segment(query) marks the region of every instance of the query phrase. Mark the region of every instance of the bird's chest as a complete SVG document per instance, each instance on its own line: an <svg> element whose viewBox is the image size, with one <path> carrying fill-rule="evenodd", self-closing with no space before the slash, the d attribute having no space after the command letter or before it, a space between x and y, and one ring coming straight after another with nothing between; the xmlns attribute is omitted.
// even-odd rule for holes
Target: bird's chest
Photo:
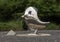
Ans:
<svg viewBox="0 0 60 42"><path fill-rule="evenodd" d="M31 28L35 28L36 30L36 28L41 29L45 28L46 26L41 24L36 21L28 20L26 20L27 25Z"/></svg>

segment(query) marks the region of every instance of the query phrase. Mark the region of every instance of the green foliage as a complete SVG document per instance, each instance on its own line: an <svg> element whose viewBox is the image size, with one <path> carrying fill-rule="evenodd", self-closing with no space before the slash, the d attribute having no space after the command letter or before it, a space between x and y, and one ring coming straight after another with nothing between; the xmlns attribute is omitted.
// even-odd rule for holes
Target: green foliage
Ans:
<svg viewBox="0 0 60 42"><path fill-rule="evenodd" d="M28 6L33 6L37 8L38 8L38 12L39 18L43 19L43 21L48 21L53 21L53 22L57 20L54 20L56 18L57 19L58 19L57 23L59 21L60 15L60 4L58 0L26 0L28 1L24 0L0 0L0 21L4 21L14 19L15 15L14 17L14 14L19 13L20 13L24 12L25 8L30 7ZM54 19L52 20L51 18L52 18ZM50 20L48 20L48 19L49 19Z"/></svg>
<svg viewBox="0 0 60 42"><path fill-rule="evenodd" d="M18 27L19 28L19 24L17 24L14 21L13 24L12 23L11 21L14 20L16 21L16 20L20 20L20 21L23 20L21 18L22 15L23 15L23 13L25 11L26 8L30 6L36 7L38 9L38 15L40 19L43 21L49 21L56 24L51 24L49 26L48 29L55 29L56 26L56 29L59 29L58 27L60 26L58 26L60 24L60 0L0 0L0 30L2 30L2 28L4 28L4 30L6 30L6 28L12 28L13 26L10 26L16 24L17 27L16 28ZM23 23L24 25L23 25L24 28L26 28L27 26L25 25L25 23ZM8 25L8 23L10 24L9 22L11 22L11 25ZM7 29L10 30L10 29ZM3 22L1 23L1 22ZM6 22L6 23L5 22ZM18 25L18 26L17 25ZM15 27L14 27L15 28Z"/></svg>
<svg viewBox="0 0 60 42"><path fill-rule="evenodd" d="M47 27L47 28L44 29L49 30L60 30L60 29L59 25L58 25L54 23L50 23Z"/></svg>
<svg viewBox="0 0 60 42"><path fill-rule="evenodd" d="M20 13L24 10L24 6L23 3L24 5L24 0L0 0L0 21L4 21L14 19L13 16L14 18L13 14L17 13L21 12Z"/></svg>
<svg viewBox="0 0 60 42"><path fill-rule="evenodd" d="M18 21L14 21L4 22L0 22L0 31L5 31L8 30L6 31L11 30L23 30L22 25L22 21L20 20L16 20Z"/></svg>

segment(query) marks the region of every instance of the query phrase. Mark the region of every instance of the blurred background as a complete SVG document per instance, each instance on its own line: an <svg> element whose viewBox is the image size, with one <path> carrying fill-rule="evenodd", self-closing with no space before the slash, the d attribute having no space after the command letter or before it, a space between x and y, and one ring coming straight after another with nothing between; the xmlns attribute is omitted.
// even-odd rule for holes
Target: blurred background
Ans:
<svg viewBox="0 0 60 42"><path fill-rule="evenodd" d="M45 21L50 21L51 23L43 30L60 30L60 0L0 0L0 31L7 31L12 29L13 30L17 30L15 31L19 30L17 31L23 30L27 30L28 28L26 24L22 19L21 17L24 13L25 9L30 6L36 7L38 10L38 15L40 20Z"/></svg>

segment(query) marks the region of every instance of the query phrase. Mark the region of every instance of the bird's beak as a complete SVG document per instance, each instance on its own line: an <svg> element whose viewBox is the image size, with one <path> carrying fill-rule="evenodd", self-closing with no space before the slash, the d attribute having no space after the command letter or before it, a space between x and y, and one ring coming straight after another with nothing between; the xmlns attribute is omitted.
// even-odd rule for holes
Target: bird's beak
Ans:
<svg viewBox="0 0 60 42"><path fill-rule="evenodd" d="M25 15L20 16L23 18L24 16Z"/></svg>

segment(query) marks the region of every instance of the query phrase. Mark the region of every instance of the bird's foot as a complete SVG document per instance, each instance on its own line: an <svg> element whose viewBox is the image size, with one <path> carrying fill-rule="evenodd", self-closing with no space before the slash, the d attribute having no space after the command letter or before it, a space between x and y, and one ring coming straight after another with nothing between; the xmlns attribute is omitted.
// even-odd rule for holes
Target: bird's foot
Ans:
<svg viewBox="0 0 60 42"><path fill-rule="evenodd" d="M34 33L29 33L31 34L27 34L30 35L38 35Z"/></svg>

